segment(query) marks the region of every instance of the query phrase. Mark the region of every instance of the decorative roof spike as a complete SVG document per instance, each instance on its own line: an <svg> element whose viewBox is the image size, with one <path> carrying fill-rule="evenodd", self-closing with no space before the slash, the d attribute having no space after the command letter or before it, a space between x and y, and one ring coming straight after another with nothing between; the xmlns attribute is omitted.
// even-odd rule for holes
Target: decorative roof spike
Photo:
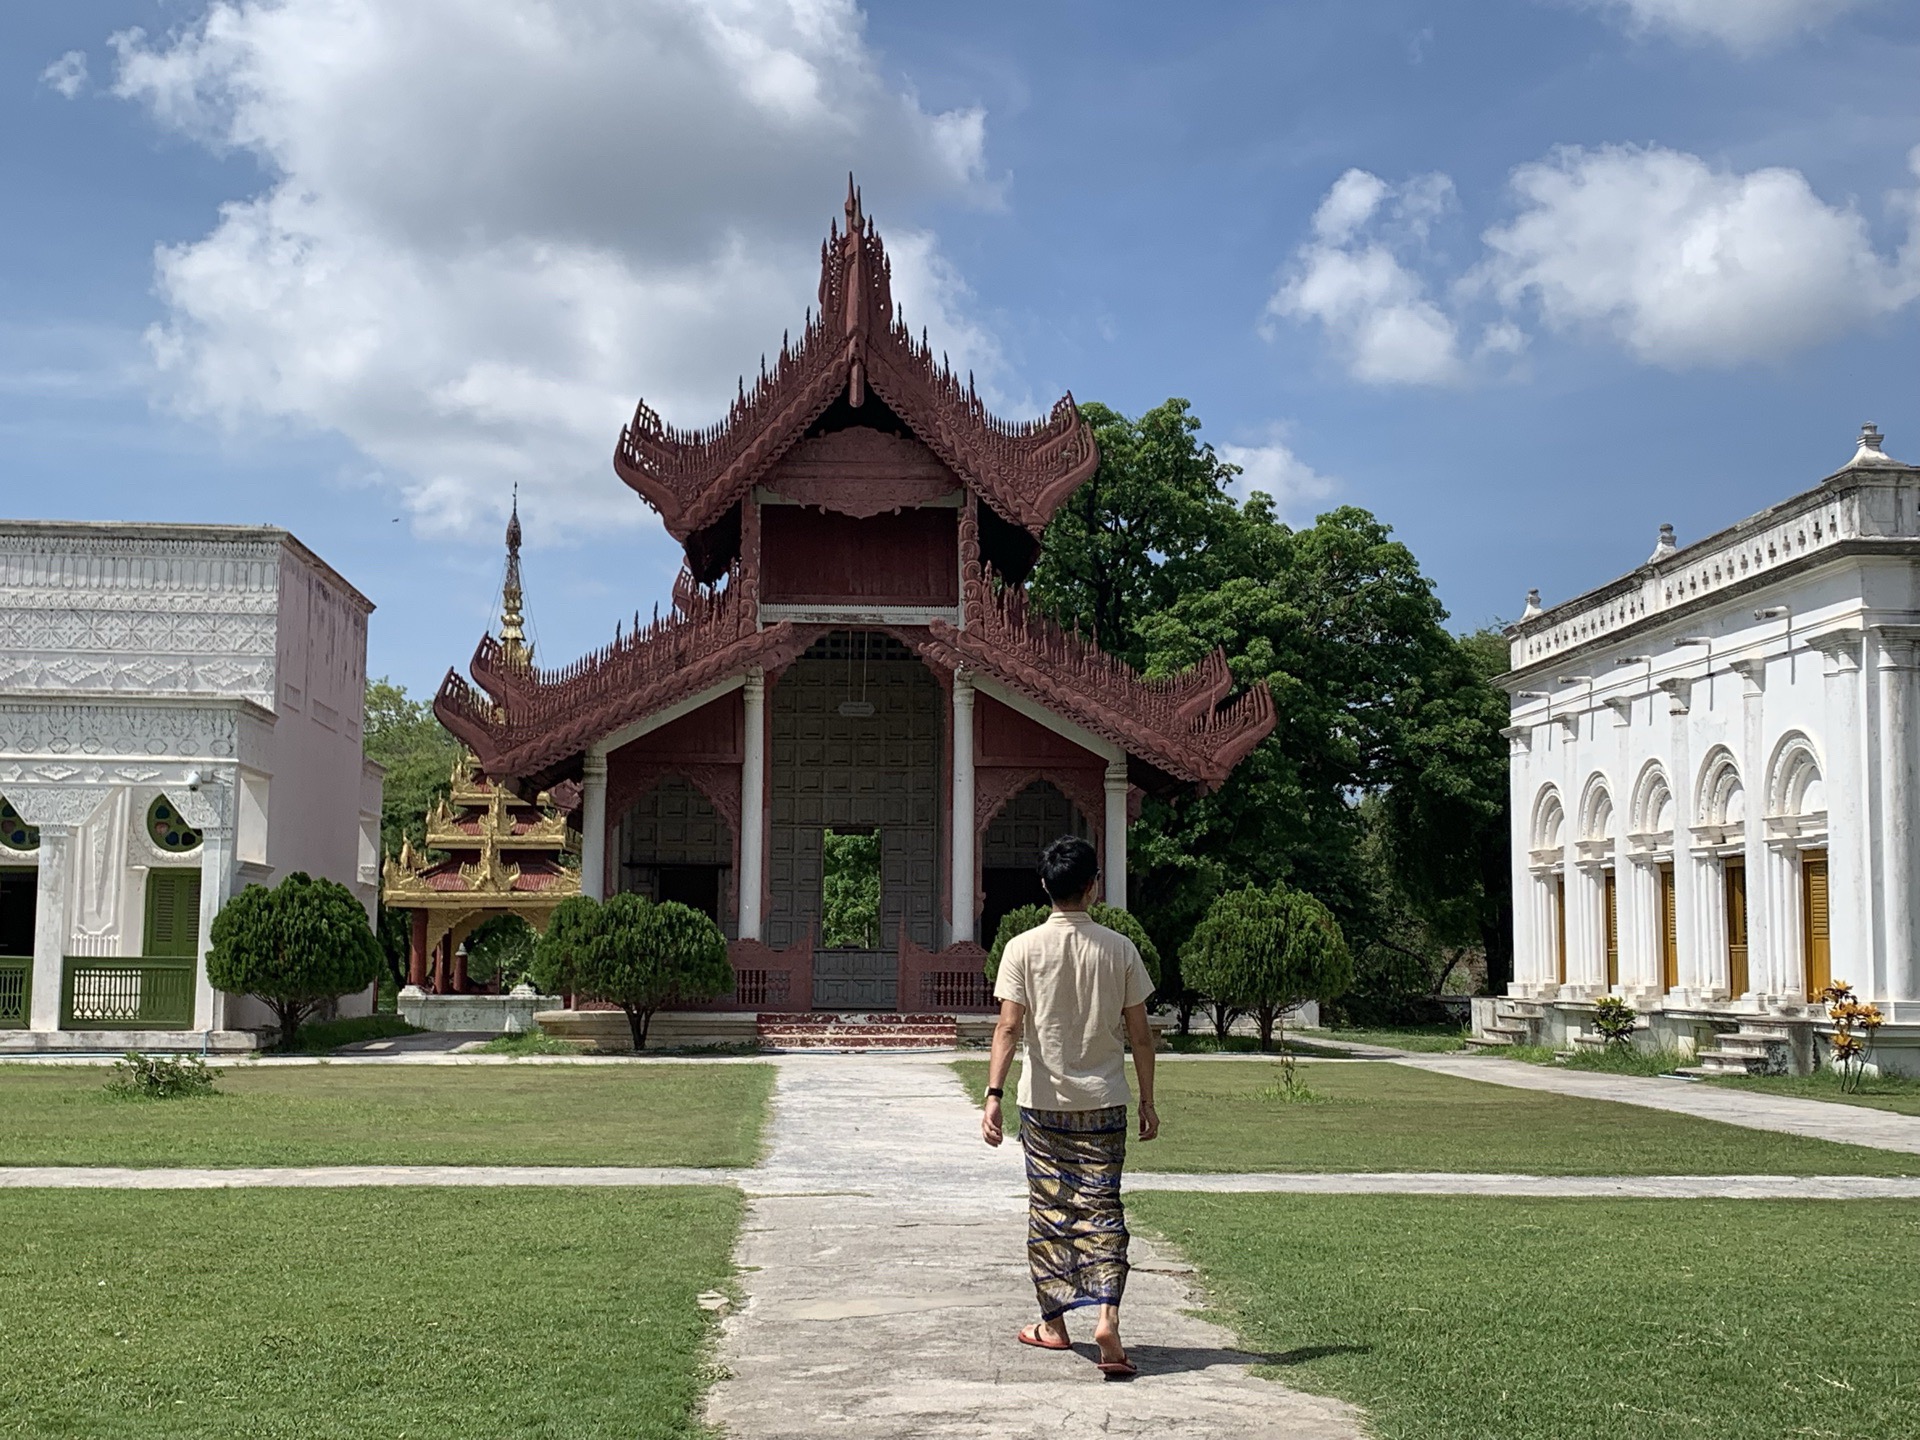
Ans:
<svg viewBox="0 0 1920 1440"><path fill-rule="evenodd" d="M514 487L509 521L505 534L507 559L502 591L501 639L504 656L511 665L523 669L530 667L532 660L532 648L525 643L524 621L522 612L523 594L520 559L522 530L517 511L517 481Z"/></svg>

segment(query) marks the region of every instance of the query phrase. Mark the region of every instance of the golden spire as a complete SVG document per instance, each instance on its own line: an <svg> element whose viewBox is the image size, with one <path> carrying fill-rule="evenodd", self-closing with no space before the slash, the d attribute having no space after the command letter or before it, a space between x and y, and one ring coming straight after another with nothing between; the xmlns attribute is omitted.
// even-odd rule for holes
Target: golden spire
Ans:
<svg viewBox="0 0 1920 1440"><path fill-rule="evenodd" d="M501 638L504 655L509 662L522 666L531 666L533 648L526 643L522 610L523 595L520 564L521 527L517 512L517 486L516 482L511 513L506 532L507 560L502 592Z"/></svg>

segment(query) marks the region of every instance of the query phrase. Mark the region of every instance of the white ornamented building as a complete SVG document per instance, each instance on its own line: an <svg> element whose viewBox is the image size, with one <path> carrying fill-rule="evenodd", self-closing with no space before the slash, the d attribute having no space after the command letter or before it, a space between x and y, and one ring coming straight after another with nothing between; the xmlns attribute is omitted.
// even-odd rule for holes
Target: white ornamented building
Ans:
<svg viewBox="0 0 1920 1440"><path fill-rule="evenodd" d="M1886 1016L1872 1059L1886 1071L1920 1072L1920 502L1920 468L1891 459L1869 425L1850 464L1800 495L1683 549L1666 526L1646 564L1591 592L1542 611L1535 594L1511 634L1511 717L1515 977L1509 996L1476 1011L1482 1038L1566 1045L1591 1034L1591 1000L1609 994L1627 998L1647 1019L1643 1042L1699 1052L1707 1070L1802 1070L1823 1061L1826 1013L1813 999L1830 980L1844 980Z"/></svg>
<svg viewBox="0 0 1920 1440"><path fill-rule="evenodd" d="M217 994L206 981L204 959L212 918L237 889L299 870L345 882L371 910L376 902L381 770L361 758L368 600L287 532L269 527L0 521L0 1050L252 1043L229 1032L269 1022L259 1002ZM372 992L341 1007L365 1011Z"/></svg>

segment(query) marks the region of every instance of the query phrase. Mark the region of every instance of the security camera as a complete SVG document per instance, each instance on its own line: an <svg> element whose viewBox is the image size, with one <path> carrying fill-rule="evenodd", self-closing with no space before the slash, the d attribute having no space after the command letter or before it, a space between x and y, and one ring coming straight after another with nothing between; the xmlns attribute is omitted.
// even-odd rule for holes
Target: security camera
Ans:
<svg viewBox="0 0 1920 1440"><path fill-rule="evenodd" d="M190 792L198 792L201 787L202 781L201 773L196 769L191 769L186 772L185 783Z"/></svg>

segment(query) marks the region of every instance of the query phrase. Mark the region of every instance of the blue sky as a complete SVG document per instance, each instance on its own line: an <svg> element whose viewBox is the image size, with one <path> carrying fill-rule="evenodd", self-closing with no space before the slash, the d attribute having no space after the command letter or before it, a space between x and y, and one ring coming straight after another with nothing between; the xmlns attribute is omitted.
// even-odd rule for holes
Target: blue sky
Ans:
<svg viewBox="0 0 1920 1440"><path fill-rule="evenodd" d="M1562 599L1644 560L1662 520L1695 538L1805 487L1847 460L1858 424L1879 422L1894 455L1920 458L1919 7L1896 0L1421 0L1270 5L1077 3L849 4L842 0L234 0L67 0L10 8L0 40L0 172L12 222L0 229L0 414L7 514L274 523L291 528L377 601L370 666L423 693L468 656L498 597L500 525L512 484L522 485L530 613L544 659L565 661L668 592L677 552L606 463L620 425L643 395L670 421L705 423L811 299L818 246L851 166L896 258L896 291L1011 416L1037 411L1064 389L1132 411L1185 395L1214 439L1298 519L1336 502L1373 509L1413 547L1462 626L1514 617L1529 585Z"/></svg>

